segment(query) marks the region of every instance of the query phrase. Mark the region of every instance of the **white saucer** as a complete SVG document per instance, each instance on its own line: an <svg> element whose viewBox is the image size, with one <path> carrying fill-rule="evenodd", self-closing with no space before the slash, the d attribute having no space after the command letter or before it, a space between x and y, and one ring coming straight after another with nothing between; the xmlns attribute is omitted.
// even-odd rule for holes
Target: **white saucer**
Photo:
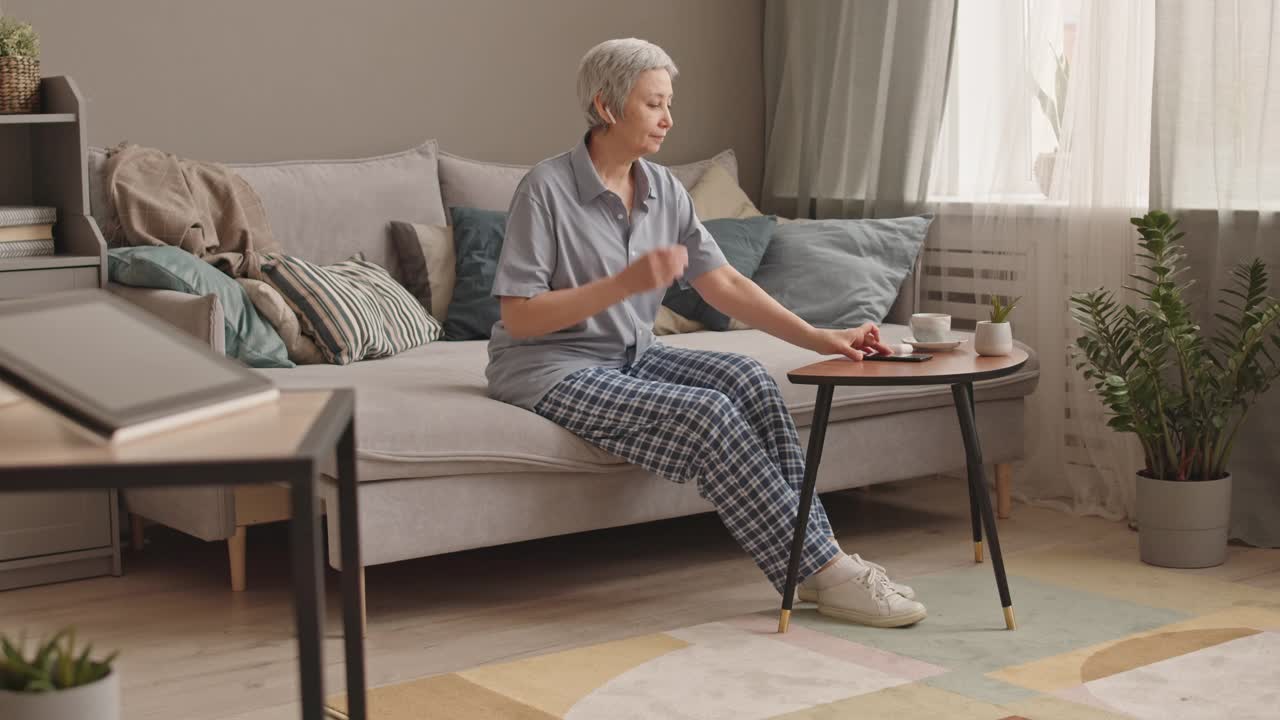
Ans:
<svg viewBox="0 0 1280 720"><path fill-rule="evenodd" d="M952 350L958 346L964 341L963 338L953 338L949 340L943 341L928 342L918 341L911 337L904 337L902 342L910 344L914 350L939 352Z"/></svg>

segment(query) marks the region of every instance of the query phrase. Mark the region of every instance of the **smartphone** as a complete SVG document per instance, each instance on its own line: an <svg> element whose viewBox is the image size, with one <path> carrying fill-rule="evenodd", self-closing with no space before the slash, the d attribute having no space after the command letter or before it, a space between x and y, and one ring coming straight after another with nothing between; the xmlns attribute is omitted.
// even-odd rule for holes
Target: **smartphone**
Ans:
<svg viewBox="0 0 1280 720"><path fill-rule="evenodd" d="M867 361L916 362L922 362L931 359L932 355L919 353L886 355L877 353L873 354L865 355L863 359Z"/></svg>

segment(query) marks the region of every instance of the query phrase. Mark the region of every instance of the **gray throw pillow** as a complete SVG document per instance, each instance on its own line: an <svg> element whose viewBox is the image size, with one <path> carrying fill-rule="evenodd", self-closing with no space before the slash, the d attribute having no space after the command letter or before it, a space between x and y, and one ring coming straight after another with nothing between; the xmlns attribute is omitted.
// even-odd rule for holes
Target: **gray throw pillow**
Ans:
<svg viewBox="0 0 1280 720"><path fill-rule="evenodd" d="M729 264L747 278L751 278L756 273L768 246L776 224L774 216L758 216L744 219L715 219L703 221L703 225L710 232ZM701 323L709 329L717 331L724 331L730 328L731 319L704 301L693 287L681 289L678 283L672 285L665 294L662 304L681 316Z"/></svg>
<svg viewBox="0 0 1280 720"><path fill-rule="evenodd" d="M813 220L779 224L753 279L760 287L790 310L816 327L837 328L855 327L865 322L882 322L890 309L903 282L910 273L921 250L933 215L874 220Z"/></svg>

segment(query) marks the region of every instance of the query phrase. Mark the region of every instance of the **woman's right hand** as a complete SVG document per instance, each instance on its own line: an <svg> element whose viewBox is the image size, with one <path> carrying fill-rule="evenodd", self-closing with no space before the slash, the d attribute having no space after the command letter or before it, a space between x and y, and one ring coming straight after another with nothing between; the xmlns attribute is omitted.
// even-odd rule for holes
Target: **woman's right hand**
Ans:
<svg viewBox="0 0 1280 720"><path fill-rule="evenodd" d="M660 288L667 288L679 277L683 274L688 264L688 250L682 245L677 244L653 250L641 257L616 276L618 281L626 291L628 296Z"/></svg>

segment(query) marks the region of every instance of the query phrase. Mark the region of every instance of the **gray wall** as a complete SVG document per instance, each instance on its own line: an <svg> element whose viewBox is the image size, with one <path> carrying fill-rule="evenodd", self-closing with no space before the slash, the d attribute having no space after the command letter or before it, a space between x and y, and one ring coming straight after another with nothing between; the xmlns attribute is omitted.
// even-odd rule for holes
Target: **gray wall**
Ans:
<svg viewBox="0 0 1280 720"><path fill-rule="evenodd" d="M760 184L763 137L761 54L763 0L365 0L0 0L4 12L31 22L42 36L42 73L72 75L88 101L89 143L106 146L125 139L196 158L229 162L370 155L399 150L434 136L445 150L479 159L530 163L573 146L583 125L576 108L574 77L577 61L590 46L609 37L638 36L665 47L682 71L675 85L675 128L657 161L673 164L703 158L730 146L739 154L743 185L754 197Z"/></svg>

